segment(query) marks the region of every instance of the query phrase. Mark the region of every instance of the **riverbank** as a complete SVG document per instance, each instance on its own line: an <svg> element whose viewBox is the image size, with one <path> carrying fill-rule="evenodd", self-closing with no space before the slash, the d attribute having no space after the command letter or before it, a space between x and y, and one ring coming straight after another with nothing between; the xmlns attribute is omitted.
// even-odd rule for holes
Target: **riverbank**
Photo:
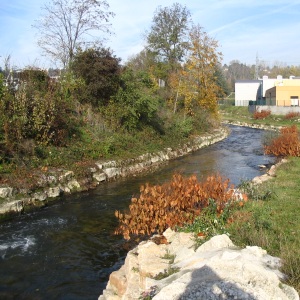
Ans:
<svg viewBox="0 0 300 300"><path fill-rule="evenodd" d="M272 255L279 256L284 264L281 269L287 276L287 282L295 288L300 294L300 220L299 216L300 204L299 196L300 190L300 181L299 177L300 169L300 157L289 157L288 162L278 167L272 177L266 175L262 178L257 178L257 184L244 183L244 187L252 201L248 201L241 211L235 213L233 217L234 221L230 229L231 238L234 243L242 247L246 245L257 245L268 251ZM286 116L270 115L266 119L255 120L247 107L235 107L223 107L222 114L222 119L223 123L270 130L278 130L283 127L287 126L296 125L299 130L300 125L298 117L288 118Z"/></svg>
<svg viewBox="0 0 300 300"><path fill-rule="evenodd" d="M284 300L300 300L295 289L283 283L285 275L279 271L281 263L280 259L268 255L266 251L256 246L240 248L233 244L226 234L215 236L203 244L199 248L195 248L195 241L192 233L177 232L167 229L161 237L155 236L147 242L142 242L127 254L124 265L117 271L113 272L108 283L99 300L108 300L151 299L155 300L178 299L246 299L269 300L279 299Z"/></svg>
<svg viewBox="0 0 300 300"><path fill-rule="evenodd" d="M207 299L214 299L215 295L226 297L234 295L239 299L249 298L262 299L291 299L298 300L299 296L294 288L285 284L286 281L295 286L295 278L280 272L286 270L286 260L268 255L266 250L253 244L239 244L242 250L233 244L227 235L216 236L198 248L195 248L195 238L194 233L176 233L169 229L159 238L153 238L146 242L141 243L128 253L124 264L119 270L112 273L106 289L99 298L100 300L135 299L146 299L150 294L152 299L177 299L187 297L194 299L201 296ZM266 174L255 177L249 185L260 190L262 184L275 178L277 171L290 161L284 159L272 166ZM235 238L238 233L228 227L229 235ZM252 199L250 207L254 203L259 203L262 210L261 200ZM237 211L242 214L246 212L248 208ZM218 292L212 286L219 286ZM206 275L209 267L209 279ZM240 223L235 229L239 230ZM251 231L251 227L247 229ZM222 272L225 268L226 272Z"/></svg>
<svg viewBox="0 0 300 300"><path fill-rule="evenodd" d="M182 156L217 142L227 137L229 132L226 127L220 127L209 134L205 134L197 137L177 149L169 148L163 150L155 153L148 153L132 159L105 161L99 161L85 170L85 176L81 178L76 178L74 172L69 170L55 169L44 169L35 175L35 183L33 188L29 189L4 185L0 186L0 214L2 218L9 217L20 213L47 205L51 202L60 199L62 196L94 188L102 182L135 175L155 169L160 165L168 161Z"/></svg>

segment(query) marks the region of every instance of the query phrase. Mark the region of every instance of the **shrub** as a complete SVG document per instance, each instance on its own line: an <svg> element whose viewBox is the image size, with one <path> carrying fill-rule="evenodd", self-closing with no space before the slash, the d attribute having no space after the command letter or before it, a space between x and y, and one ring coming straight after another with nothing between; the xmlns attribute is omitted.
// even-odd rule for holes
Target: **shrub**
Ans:
<svg viewBox="0 0 300 300"><path fill-rule="evenodd" d="M269 110L262 110L259 112L260 111L255 111L255 113L253 115L254 119L264 119L268 117L270 114L271 116L271 111Z"/></svg>
<svg viewBox="0 0 300 300"><path fill-rule="evenodd" d="M76 55L72 63L71 67L76 76L83 79L85 83L85 87L81 91L79 98L81 103L89 103L96 107L106 105L108 104L110 97L117 93L119 86L119 80L121 67L120 64L120 59L113 55L110 49L100 48L88 49L84 51L79 51Z"/></svg>
<svg viewBox="0 0 300 300"><path fill-rule="evenodd" d="M185 179L182 175L174 174L171 182L161 185L151 186L148 184L141 186L139 198L132 198L129 208L129 213L122 213L116 210L115 215L119 221L119 225L115 231L115 234L122 234L125 239L130 239L130 234L140 234L149 235L156 232L161 233L168 227L172 228L193 222L196 216L199 216L204 208L210 205L211 201L215 202L217 213L221 213L232 198L233 194L233 190L229 188L229 180L223 180L221 176L217 175L209 176L204 182L198 182L195 175Z"/></svg>
<svg viewBox="0 0 300 300"><path fill-rule="evenodd" d="M290 127L285 127L280 130L280 135L276 138L271 141L269 145L264 145L264 150L265 154L279 156L300 156L300 145L297 127L294 125Z"/></svg>
<svg viewBox="0 0 300 300"><path fill-rule="evenodd" d="M290 112L288 113L283 117L288 120L294 119L300 116L300 113L298 112Z"/></svg>

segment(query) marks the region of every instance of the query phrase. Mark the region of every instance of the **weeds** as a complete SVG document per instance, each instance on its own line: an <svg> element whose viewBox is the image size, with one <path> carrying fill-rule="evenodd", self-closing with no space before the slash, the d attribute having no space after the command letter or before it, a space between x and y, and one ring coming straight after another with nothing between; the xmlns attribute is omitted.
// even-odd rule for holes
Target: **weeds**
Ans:
<svg viewBox="0 0 300 300"><path fill-rule="evenodd" d="M180 231L194 233L195 243L195 247L197 248L212 237L216 235L223 234L227 234L228 236L228 231L226 227L227 224L233 221L231 217L231 212L233 205L228 203L228 205L220 212L217 211L216 203L210 199L210 204L202 211L201 215L197 216L194 220L194 222L190 224L186 224L182 227L177 229Z"/></svg>
<svg viewBox="0 0 300 300"><path fill-rule="evenodd" d="M253 118L256 119L265 119L271 115L271 111L269 110L262 110L259 112L260 111L255 111L253 115Z"/></svg>
<svg viewBox="0 0 300 300"><path fill-rule="evenodd" d="M267 183L262 189L262 186L259 186L250 181L242 181L240 185L239 184L238 189L247 195L251 200L256 200L254 201L261 200L270 200L271 198L275 196L276 198L276 193L272 190L271 185L270 187Z"/></svg>
<svg viewBox="0 0 300 300"><path fill-rule="evenodd" d="M155 276L154 277L153 279L157 280L161 280L170 276L178 272L179 272L180 268L178 267L170 267L167 269L163 271L165 272L161 272Z"/></svg>

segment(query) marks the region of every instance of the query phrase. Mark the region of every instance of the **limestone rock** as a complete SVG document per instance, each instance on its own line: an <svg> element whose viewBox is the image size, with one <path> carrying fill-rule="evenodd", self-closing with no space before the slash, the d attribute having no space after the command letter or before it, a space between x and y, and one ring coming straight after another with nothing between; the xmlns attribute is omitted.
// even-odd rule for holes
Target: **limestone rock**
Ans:
<svg viewBox="0 0 300 300"><path fill-rule="evenodd" d="M52 187L47 190L47 194L49 198L53 198L57 197L61 195L61 191L62 191L60 187Z"/></svg>
<svg viewBox="0 0 300 300"><path fill-rule="evenodd" d="M276 300L299 300L299 296L295 290L281 282L285 276L280 271L280 259L269 255L264 249L255 246L238 249L226 235L215 236L194 251L192 238L190 234L177 233L169 229L163 233L169 243L157 245L151 241L141 243L127 255L124 265L117 271L112 273L106 289L98 299L103 300L124 300L143 299L150 294L153 300L190 299L203 299L207 300L222 299ZM156 281L154 275L171 268L177 268L178 272ZM165 254L171 254L175 256L175 262L168 261Z"/></svg>
<svg viewBox="0 0 300 300"><path fill-rule="evenodd" d="M111 168L105 168L104 171L105 175L106 173L107 178L114 178L119 175L121 174L121 170L119 168L113 167L109 167Z"/></svg>
<svg viewBox="0 0 300 300"><path fill-rule="evenodd" d="M0 190L0 198L6 198L11 197L13 192L13 188L9 187L1 187Z"/></svg>
<svg viewBox="0 0 300 300"><path fill-rule="evenodd" d="M101 172L97 172L93 174L93 177L96 181L101 182L105 181L107 177L105 173Z"/></svg>

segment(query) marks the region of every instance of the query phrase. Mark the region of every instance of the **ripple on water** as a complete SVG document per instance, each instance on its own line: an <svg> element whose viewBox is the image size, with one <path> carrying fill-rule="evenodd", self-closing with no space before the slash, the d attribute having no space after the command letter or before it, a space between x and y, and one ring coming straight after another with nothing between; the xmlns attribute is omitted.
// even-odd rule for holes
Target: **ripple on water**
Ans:
<svg viewBox="0 0 300 300"><path fill-rule="evenodd" d="M13 235L10 241L9 242L5 241L7 242L0 241L0 255L2 259L10 258L14 256L19 255L21 256L30 251L32 248L36 243L36 239L32 236L28 236L24 237L23 236Z"/></svg>

